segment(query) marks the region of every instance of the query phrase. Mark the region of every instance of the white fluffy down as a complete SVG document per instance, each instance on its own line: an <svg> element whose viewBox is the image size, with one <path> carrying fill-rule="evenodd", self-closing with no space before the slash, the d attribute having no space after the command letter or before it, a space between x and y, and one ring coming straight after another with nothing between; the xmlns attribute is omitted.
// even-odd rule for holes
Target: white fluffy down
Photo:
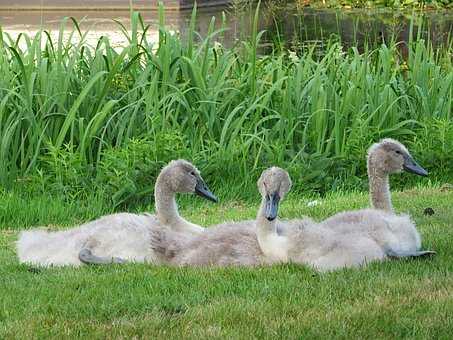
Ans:
<svg viewBox="0 0 453 340"><path fill-rule="evenodd" d="M134 262L147 262L154 263L156 258L149 245L149 228L158 223L153 215L141 215L125 213L120 213L102 217L96 220L68 230L52 232L40 228L21 232L17 244L17 254L21 263L28 263L40 266L63 266L67 265L78 266L82 264L79 259L79 253L82 248L90 249L94 255L108 258L117 257Z"/></svg>

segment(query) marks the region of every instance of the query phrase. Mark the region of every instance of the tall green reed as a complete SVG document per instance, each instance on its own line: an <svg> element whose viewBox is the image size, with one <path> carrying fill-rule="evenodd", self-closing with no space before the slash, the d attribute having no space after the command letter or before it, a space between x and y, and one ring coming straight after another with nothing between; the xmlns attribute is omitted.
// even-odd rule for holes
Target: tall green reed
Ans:
<svg viewBox="0 0 453 340"><path fill-rule="evenodd" d="M436 50L427 41L411 41L407 60L401 57L396 42L360 52L354 48L344 50L339 43L330 42L321 58L310 48L297 54L280 48L267 55L259 55L261 33L257 31L258 9L254 15L252 34L249 40L226 49L222 44L225 21L218 30L213 18L205 38L200 38L195 31L197 13L194 9L186 38L166 30L164 10L161 5L159 12L159 37L157 45L148 41L147 34L152 27L145 24L139 13L131 12L131 29L117 23L130 44L119 49L112 48L108 37L102 37L95 46L89 46L77 22L71 18L74 27L69 36L78 36L78 41L64 39L68 18L62 22L57 41L53 41L49 33L43 30L34 36L21 35L15 42L6 32L0 31L0 134L0 181L7 186L14 178L32 173L42 168L46 155L60 149L71 150L84 166L101 170L104 154L113 148L126 147L130 140L145 139L159 145L161 139L171 142L173 137L184 140L182 153L190 157L218 182L237 181L254 182L254 177L263 167L273 164L284 165L315 188L325 189L335 181L335 173L342 171L343 176L363 172L362 158L369 144L381 137L390 136L418 146L428 126L451 123L453 90L452 44ZM163 159L155 149L154 164L161 164L172 156L167 151ZM446 139L435 134L429 138Z"/></svg>

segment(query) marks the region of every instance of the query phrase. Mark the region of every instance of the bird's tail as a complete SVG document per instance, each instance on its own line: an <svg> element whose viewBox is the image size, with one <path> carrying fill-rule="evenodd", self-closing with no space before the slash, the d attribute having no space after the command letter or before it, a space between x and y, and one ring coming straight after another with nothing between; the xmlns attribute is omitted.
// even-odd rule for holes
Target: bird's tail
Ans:
<svg viewBox="0 0 453 340"><path fill-rule="evenodd" d="M18 258L21 263L27 263L42 266L47 266L80 265L80 261L78 258L78 251L74 248L76 248L77 237L68 233L67 231L50 232L42 228L35 229L21 232L16 245Z"/></svg>

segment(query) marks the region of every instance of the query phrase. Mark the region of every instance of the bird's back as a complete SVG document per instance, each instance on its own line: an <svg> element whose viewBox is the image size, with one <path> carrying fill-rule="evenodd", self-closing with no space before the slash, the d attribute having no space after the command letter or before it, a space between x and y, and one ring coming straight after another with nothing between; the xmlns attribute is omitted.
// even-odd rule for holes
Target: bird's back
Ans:
<svg viewBox="0 0 453 340"><path fill-rule="evenodd" d="M254 220L232 223L225 223L208 228L205 232L199 235L191 235L172 232L163 228L157 228L151 232L151 248L162 256L165 261L174 265L205 266L253 266L265 263L266 261L258 243Z"/></svg>

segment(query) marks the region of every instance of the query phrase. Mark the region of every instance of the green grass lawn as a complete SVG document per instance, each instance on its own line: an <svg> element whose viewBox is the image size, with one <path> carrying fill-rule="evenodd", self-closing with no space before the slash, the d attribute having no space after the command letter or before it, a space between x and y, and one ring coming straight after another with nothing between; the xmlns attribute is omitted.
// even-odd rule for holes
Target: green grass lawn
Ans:
<svg viewBox="0 0 453 340"><path fill-rule="evenodd" d="M19 265L15 256L14 243L19 228L28 227L33 215L43 224L58 224L58 217L63 225L80 222L81 217L92 217L106 212L95 204L66 205L62 203L36 199L32 201L20 200L4 194L3 216L10 216L0 223L0 338L40 338L44 337L65 338L81 337L98 338L155 338L159 337L186 338L330 338L451 338L453 331L453 191L432 188L409 190L394 194L395 207L401 212L409 212L414 218L423 237L424 248L435 249L439 253L434 259L377 263L362 269L340 271L321 275L308 268L295 265L283 265L250 269L245 268L211 269L175 268L138 265L52 269L39 269L24 265ZM308 200L291 196L281 205L280 216L286 218L308 215L320 219L344 209L366 207L368 202L366 194L336 194L321 200L316 207L307 207ZM237 220L254 217L259 202L249 204L228 202L214 206L197 199L192 201L184 200L182 213L192 221L206 225L227 220ZM423 212L429 206L436 212L431 216L425 216Z"/></svg>

